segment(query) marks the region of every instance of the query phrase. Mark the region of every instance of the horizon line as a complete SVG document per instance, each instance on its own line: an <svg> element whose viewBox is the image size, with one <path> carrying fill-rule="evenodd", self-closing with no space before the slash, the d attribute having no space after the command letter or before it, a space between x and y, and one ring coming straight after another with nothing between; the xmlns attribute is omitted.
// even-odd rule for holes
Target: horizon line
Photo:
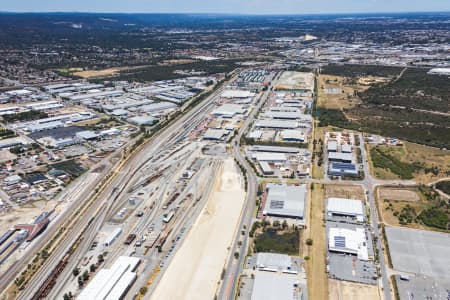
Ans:
<svg viewBox="0 0 450 300"><path fill-rule="evenodd" d="M164 15L212 15L257 16L300 16L323 15L372 15L395 14L450 14L450 10L446 11L404 11L368 12L364 11L358 12L320 12L298 13L244 13L222 12L126 12L104 11L41 11L0 11L0 14L108 14L131 15L143 15L147 14Z"/></svg>

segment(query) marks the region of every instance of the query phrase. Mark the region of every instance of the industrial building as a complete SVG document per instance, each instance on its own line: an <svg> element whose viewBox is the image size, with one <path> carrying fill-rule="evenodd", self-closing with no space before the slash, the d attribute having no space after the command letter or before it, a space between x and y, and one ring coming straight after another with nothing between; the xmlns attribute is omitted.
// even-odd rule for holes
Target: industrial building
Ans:
<svg viewBox="0 0 450 300"><path fill-rule="evenodd" d="M283 141L290 142L305 142L306 138L304 133L298 130L284 130L280 132L280 135Z"/></svg>
<svg viewBox="0 0 450 300"><path fill-rule="evenodd" d="M270 166L268 162L264 161L259 161L259 163L261 170L264 176L265 175L274 175L274 171Z"/></svg>
<svg viewBox="0 0 450 300"><path fill-rule="evenodd" d="M287 157L286 154L282 153L275 153L263 152L259 152L257 153L253 153L251 158L259 162L284 163L287 161Z"/></svg>
<svg viewBox="0 0 450 300"><path fill-rule="evenodd" d="M335 252L356 255L358 259L364 261L368 261L368 244L365 229L359 227L354 229L340 228L333 227L329 228L328 241L328 247L330 252Z"/></svg>
<svg viewBox="0 0 450 300"><path fill-rule="evenodd" d="M153 117L149 116L135 116L137 117L133 117L126 120L131 123L139 126L146 125L152 125L156 123L157 121L158 120Z"/></svg>
<svg viewBox="0 0 450 300"><path fill-rule="evenodd" d="M256 266L259 270L268 271L287 271L292 272L292 260L290 256L285 254L271 253L258 253L255 255L256 261Z"/></svg>
<svg viewBox="0 0 450 300"><path fill-rule="evenodd" d="M291 147L269 146L255 145L249 148L250 151L255 152L263 152L280 153L293 154L297 154L301 151L297 148Z"/></svg>
<svg viewBox="0 0 450 300"><path fill-rule="evenodd" d="M299 286L299 282L295 275L289 274L269 272L256 272L255 278L252 291L251 300L298 300L303 299L303 294L304 290Z"/></svg>
<svg viewBox="0 0 450 300"><path fill-rule="evenodd" d="M335 152L330 152L328 155L328 159L331 163L332 162L351 163L353 159L353 155L351 153Z"/></svg>
<svg viewBox="0 0 450 300"><path fill-rule="evenodd" d="M328 174L334 176L358 176L358 172L357 168L355 164L345 163L331 163L329 169Z"/></svg>
<svg viewBox="0 0 450 300"><path fill-rule="evenodd" d="M254 96L256 94L254 93L249 91L243 90L225 90L221 95L222 98L231 98L229 99L238 98L249 98Z"/></svg>
<svg viewBox="0 0 450 300"><path fill-rule="evenodd" d="M141 261L139 258L126 256L120 256L111 267L110 269L101 269L92 280L80 294L77 299L82 300L119 300L124 298L126 294L137 278L136 270Z"/></svg>
<svg viewBox="0 0 450 300"><path fill-rule="evenodd" d="M263 215L268 216L280 217L289 218L300 219L304 219L304 214L306 194L306 185L295 186L268 184L267 187L267 198L265 202L265 206L263 211Z"/></svg>
<svg viewBox="0 0 450 300"><path fill-rule="evenodd" d="M287 120L257 120L255 123L254 127L257 128L281 129L295 129L299 127L299 125L297 121Z"/></svg>
<svg viewBox="0 0 450 300"><path fill-rule="evenodd" d="M219 141L224 140L224 138L228 136L230 132L231 131L220 129L208 129L204 134L203 138L204 140Z"/></svg>
<svg viewBox="0 0 450 300"><path fill-rule="evenodd" d="M358 200L342 198L327 198L327 212L328 216L332 217L332 216L352 218L357 220L359 222L363 222L365 214L364 213L364 205L362 201Z"/></svg>
<svg viewBox="0 0 450 300"><path fill-rule="evenodd" d="M238 114L244 114L248 111L241 105L233 104L228 104L228 103L219 107L212 112L215 117L219 116L225 118L231 118Z"/></svg>

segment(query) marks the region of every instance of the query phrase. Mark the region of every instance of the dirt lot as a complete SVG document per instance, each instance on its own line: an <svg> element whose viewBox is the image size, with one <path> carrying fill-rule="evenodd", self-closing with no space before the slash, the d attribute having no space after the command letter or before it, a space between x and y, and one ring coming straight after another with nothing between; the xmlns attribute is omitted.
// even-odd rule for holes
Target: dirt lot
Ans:
<svg viewBox="0 0 450 300"><path fill-rule="evenodd" d="M363 189L360 185L345 185L331 184L327 184L326 187L325 194L325 198L333 197L354 199L365 200L365 193Z"/></svg>
<svg viewBox="0 0 450 300"><path fill-rule="evenodd" d="M420 201L420 197L416 188L406 188L386 187L381 187L378 191L379 195L379 199L384 200L384 199L388 200L401 201Z"/></svg>
<svg viewBox="0 0 450 300"><path fill-rule="evenodd" d="M410 187L405 188L391 187L378 187L375 192L377 203L378 214L381 221L390 226L400 226L418 229L428 229L424 226L413 222L406 225L400 225L398 217L394 216L394 212L401 212L404 207L408 206L414 209L418 214L426 206L426 202L422 199L420 194L417 189ZM389 205L391 208L388 209Z"/></svg>
<svg viewBox="0 0 450 300"><path fill-rule="evenodd" d="M324 190L322 185L318 184L314 184L314 188L311 193L310 215L308 219L308 228L304 234L313 240L313 246L307 247L309 259L307 262L307 278L314 278L314 280L308 280L308 285L309 299L314 299L323 300L327 299L328 291L327 284L328 280L326 272L326 234L324 224L324 220L323 211L325 206L324 203Z"/></svg>
<svg viewBox="0 0 450 300"><path fill-rule="evenodd" d="M221 174L217 176L212 194L179 250L178 250L152 295L150 299L213 299L223 268L229 255L230 247L240 216L245 197L245 192L242 187L241 178L232 159L228 159L224 163Z"/></svg>
<svg viewBox="0 0 450 300"><path fill-rule="evenodd" d="M351 84L347 78L338 76L326 75L321 75L319 78L319 83L318 106L330 109L339 109L350 108L362 102L358 99L360 98L355 97L355 91L362 91L368 88L360 85Z"/></svg>
<svg viewBox="0 0 450 300"><path fill-rule="evenodd" d="M330 279L328 283L329 289L329 298L327 299L334 300L338 299L351 300L358 300L362 299L367 300L378 300L382 299L380 296L377 286L367 285Z"/></svg>
<svg viewBox="0 0 450 300"><path fill-rule="evenodd" d="M73 73L73 75L84 78L90 78L99 77L112 76L117 74L120 70L119 68L107 68L109 69L98 70L94 70L82 71Z"/></svg>
<svg viewBox="0 0 450 300"><path fill-rule="evenodd" d="M170 60L165 60L157 64L162 65L174 65L187 64L196 62L198 60L188 59L174 59Z"/></svg>

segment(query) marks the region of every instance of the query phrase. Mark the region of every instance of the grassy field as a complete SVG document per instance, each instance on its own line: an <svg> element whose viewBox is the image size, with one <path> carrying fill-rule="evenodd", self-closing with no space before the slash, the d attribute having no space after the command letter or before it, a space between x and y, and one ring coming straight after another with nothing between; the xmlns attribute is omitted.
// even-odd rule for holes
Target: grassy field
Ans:
<svg viewBox="0 0 450 300"><path fill-rule="evenodd" d="M450 171L450 151L446 150L441 150L436 148L405 142L403 146L369 146L371 168L373 175L380 179L413 179L420 183L429 183L448 176Z"/></svg>
<svg viewBox="0 0 450 300"><path fill-rule="evenodd" d="M387 225L394 226L401 226L418 229L430 230L449 230L450 222L450 215L449 204L446 204L433 189L425 186L413 187L395 187L383 186L377 188L375 191L380 219Z"/></svg>
<svg viewBox="0 0 450 300"><path fill-rule="evenodd" d="M307 259L307 277L311 279L308 281L308 287L309 299L323 300L328 299L328 280L326 272L326 236L323 211L324 209L324 189L323 185L317 184L313 184L314 188L311 192L311 200L309 222L308 230L307 230L306 235L313 240L313 244L309 247L308 252L309 261Z"/></svg>
<svg viewBox="0 0 450 300"><path fill-rule="evenodd" d="M324 175L324 170L323 165L322 163L319 167L318 163L317 163L321 155L323 158L323 151L322 146L323 145L319 144L319 140L325 141L324 140L324 133L326 129L327 128L315 126L314 131L313 139L317 142L315 148L315 150L313 150L315 160L313 161L312 166L312 175L314 179L323 179Z"/></svg>
<svg viewBox="0 0 450 300"><path fill-rule="evenodd" d="M361 100L355 96L355 92L362 91L367 88L356 84L352 84L349 80L344 77L329 75L320 75L318 82L319 86L318 95L318 99L317 106L329 109L337 109L339 110L351 108L361 103ZM336 92L340 89L341 93L327 93L327 89L336 89Z"/></svg>
<svg viewBox="0 0 450 300"><path fill-rule="evenodd" d="M69 174L74 177L78 177L79 176L84 172L86 171L86 168L74 160L69 160L61 162L50 165L50 168L57 170L63 171Z"/></svg>
<svg viewBox="0 0 450 300"><path fill-rule="evenodd" d="M268 252L279 253L297 256L299 253L299 246L300 242L299 237L299 231L297 230L285 229L287 230L281 230L277 228L265 228L262 233L256 235L254 242L254 248L255 252Z"/></svg>

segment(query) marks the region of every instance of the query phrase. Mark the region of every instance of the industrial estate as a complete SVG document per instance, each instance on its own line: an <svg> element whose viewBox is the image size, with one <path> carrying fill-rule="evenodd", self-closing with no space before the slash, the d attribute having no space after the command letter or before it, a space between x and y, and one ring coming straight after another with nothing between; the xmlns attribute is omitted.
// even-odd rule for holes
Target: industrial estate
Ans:
<svg viewBox="0 0 450 300"><path fill-rule="evenodd" d="M257 16L245 21L229 16L218 17L222 26L201 15L194 23L189 16L177 15L167 24L151 14L145 22L130 15L3 14L0 21L4 30L0 47L0 299L222 299L261 300L352 299L450 299L450 104L450 18L449 14L361 17L281 17L282 21L269 21L274 30ZM16 22L40 27L36 33ZM14 36L16 29L22 30L26 40Z"/></svg>

